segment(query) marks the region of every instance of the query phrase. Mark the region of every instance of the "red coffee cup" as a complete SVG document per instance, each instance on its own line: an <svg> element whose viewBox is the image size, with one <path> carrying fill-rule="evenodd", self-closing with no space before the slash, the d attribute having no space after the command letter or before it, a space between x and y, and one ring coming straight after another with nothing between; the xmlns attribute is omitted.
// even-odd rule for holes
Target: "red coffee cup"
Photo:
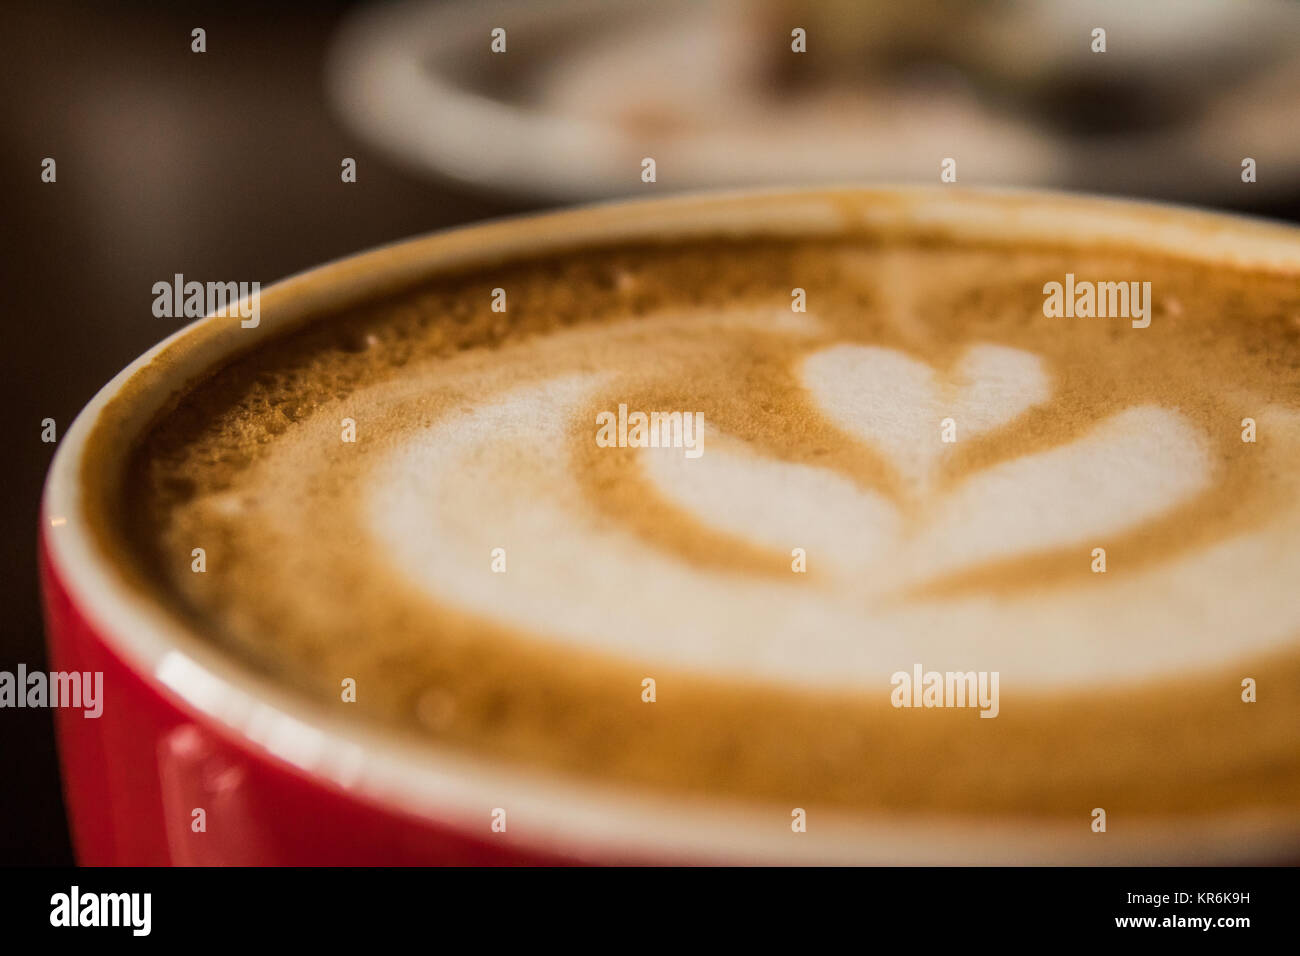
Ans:
<svg viewBox="0 0 1300 956"><path fill-rule="evenodd" d="M240 351L323 314L443 272L531 254L610 243L724 235L826 237L864 226L911 228L950 235L1077 243L1112 240L1220 264L1300 269L1300 243L1294 230L1157 206L1027 193L845 189L704 196L606 205L478 226L407 241L341 260L277 283L261 293L259 326L244 329L237 318L209 316L177 332L131 364L96 395L65 435L52 464L43 500L40 559L52 670L103 673L103 712L97 719L71 707L57 710L57 728L66 796L78 858L82 864L474 864L604 862L866 862L889 863L1214 862L1267 853L1271 832L1230 817L1189 848L1178 826L1155 826L1111 840L1094 840L1085 826L950 818L851 820L826 812L807 833L792 834L789 813L733 801L647 793L532 771L413 743L333 717L246 668L176 622L124 565L99 519L112 511L125 457L159 408L190 380ZM500 808L508 813L505 832L493 827Z"/></svg>

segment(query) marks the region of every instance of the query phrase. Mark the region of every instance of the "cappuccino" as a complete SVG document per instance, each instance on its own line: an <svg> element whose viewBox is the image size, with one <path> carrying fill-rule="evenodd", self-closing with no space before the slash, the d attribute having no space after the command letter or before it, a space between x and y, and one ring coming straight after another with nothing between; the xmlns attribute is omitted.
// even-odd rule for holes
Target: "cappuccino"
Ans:
<svg viewBox="0 0 1300 956"><path fill-rule="evenodd" d="M195 382L159 415L129 460L121 523L133 562L177 619L254 670L346 717L492 760L650 790L869 814L931 813L963 819L1083 820L1097 806L1125 821L1300 810L1300 600L1300 287L1291 276L1126 247L968 238L859 226L833 238L722 237L598 245L446 273L270 339ZM1043 289L1066 275L1150 290L1133 322L1047 317ZM611 440L652 412L693 442ZM932 708L917 685L898 706L896 675L920 674L949 675Z"/></svg>

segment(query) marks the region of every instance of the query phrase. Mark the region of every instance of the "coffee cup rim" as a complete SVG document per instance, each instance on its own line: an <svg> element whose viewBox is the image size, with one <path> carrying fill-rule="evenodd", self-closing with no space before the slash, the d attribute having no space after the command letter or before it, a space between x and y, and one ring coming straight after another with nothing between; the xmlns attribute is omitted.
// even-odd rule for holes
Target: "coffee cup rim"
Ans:
<svg viewBox="0 0 1300 956"><path fill-rule="evenodd" d="M972 827L966 817L917 818L932 845L923 847L899 820L843 814L824 840L811 831L791 842L787 819L737 799L723 802L685 794L636 792L594 780L576 780L448 750L334 716L237 662L166 614L159 603L131 584L104 545L103 528L91 513L86 465L92 459L104 483L120 472L130 449L165 401L200 375L242 351L340 308L451 270L514 261L530 255L665 238L838 236L862 229L938 233L956 238L1051 241L1067 245L1113 244L1240 268L1300 274L1300 229L1262 220L1154 203L1030 190L910 186L820 187L691 193L660 199L619 200L459 227L398 241L328 262L276 282L262 291L260 326L245 330L237 317L208 316L186 325L138 357L100 389L67 429L49 468L41 505L42 538L60 583L103 641L137 673L240 740L352 794L471 834L485 831L492 807L511 807L510 841L581 858L720 859L756 862L1005 862L1062 860L1079 846L1057 826L1016 821ZM1137 858L1160 858L1184 830L1154 824ZM1248 855L1251 843L1228 821L1217 824L1224 853Z"/></svg>

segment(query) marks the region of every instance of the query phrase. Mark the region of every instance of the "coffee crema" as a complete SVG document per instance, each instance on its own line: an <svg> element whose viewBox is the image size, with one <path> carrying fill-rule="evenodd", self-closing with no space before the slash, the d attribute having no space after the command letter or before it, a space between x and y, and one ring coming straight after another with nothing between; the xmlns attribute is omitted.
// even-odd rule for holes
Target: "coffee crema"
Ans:
<svg viewBox="0 0 1300 956"><path fill-rule="evenodd" d="M1295 596L1300 515L1300 291L1292 277L1102 246L1078 248L863 233L832 240L721 239L592 248L450 275L317 321L239 357L193 386L161 414L129 461L123 527L172 613L249 666L336 712L492 759L641 787L869 813L933 812L979 818L1082 819L1101 806L1114 822L1300 809L1300 603ZM1043 316L1043 287L1067 274L1151 282L1152 323ZM997 718L968 707L893 707L891 674L924 670L1000 674ZM598 444L598 415L621 407L699 414L704 452ZM1244 679L1258 681L1258 703L1242 702ZM345 678L356 680L356 703L340 700ZM794 288L805 289L807 312L791 310ZM506 290L506 313L491 311L496 288ZM194 548L204 548L206 571L192 571ZM1245 418L1255 421L1257 441L1241 440Z"/></svg>

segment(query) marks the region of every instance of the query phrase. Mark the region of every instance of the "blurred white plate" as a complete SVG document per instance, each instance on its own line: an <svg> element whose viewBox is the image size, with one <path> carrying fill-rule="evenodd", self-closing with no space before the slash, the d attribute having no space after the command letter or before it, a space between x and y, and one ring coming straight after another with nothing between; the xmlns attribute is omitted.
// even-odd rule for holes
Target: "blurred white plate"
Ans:
<svg viewBox="0 0 1300 956"><path fill-rule="evenodd" d="M791 22L757 16L759 0L666 0L652 4L621 0L497 0L438 3L410 0L360 9L340 28L328 66L329 93L348 126L402 164L499 192L569 201L623 195L646 189L640 178L643 157L656 159L658 191L761 184L860 181L935 182L944 157L956 158L959 183L1061 187L1204 200L1295 189L1300 182L1300 125L1292 120L1300 92L1300 58L1283 54L1300 50L1300 14L1295 5L1263 0L1226 4L1211 0L1098 0L1082 4L1004 2L980 24L958 23L980 86L971 83L971 71L932 64L812 92L773 94L763 70L789 51ZM1143 127L1085 131L1069 113L1095 87L1122 105L1129 89L1156 93L1156 106L1181 90L1193 108ZM1027 95L1072 85L1056 113ZM1107 27L1109 52L1089 52L1090 24ZM1248 155L1259 163L1259 183L1243 186L1240 160ZM490 52L491 30L507 30L507 53ZM808 58L825 38L810 28Z"/></svg>

